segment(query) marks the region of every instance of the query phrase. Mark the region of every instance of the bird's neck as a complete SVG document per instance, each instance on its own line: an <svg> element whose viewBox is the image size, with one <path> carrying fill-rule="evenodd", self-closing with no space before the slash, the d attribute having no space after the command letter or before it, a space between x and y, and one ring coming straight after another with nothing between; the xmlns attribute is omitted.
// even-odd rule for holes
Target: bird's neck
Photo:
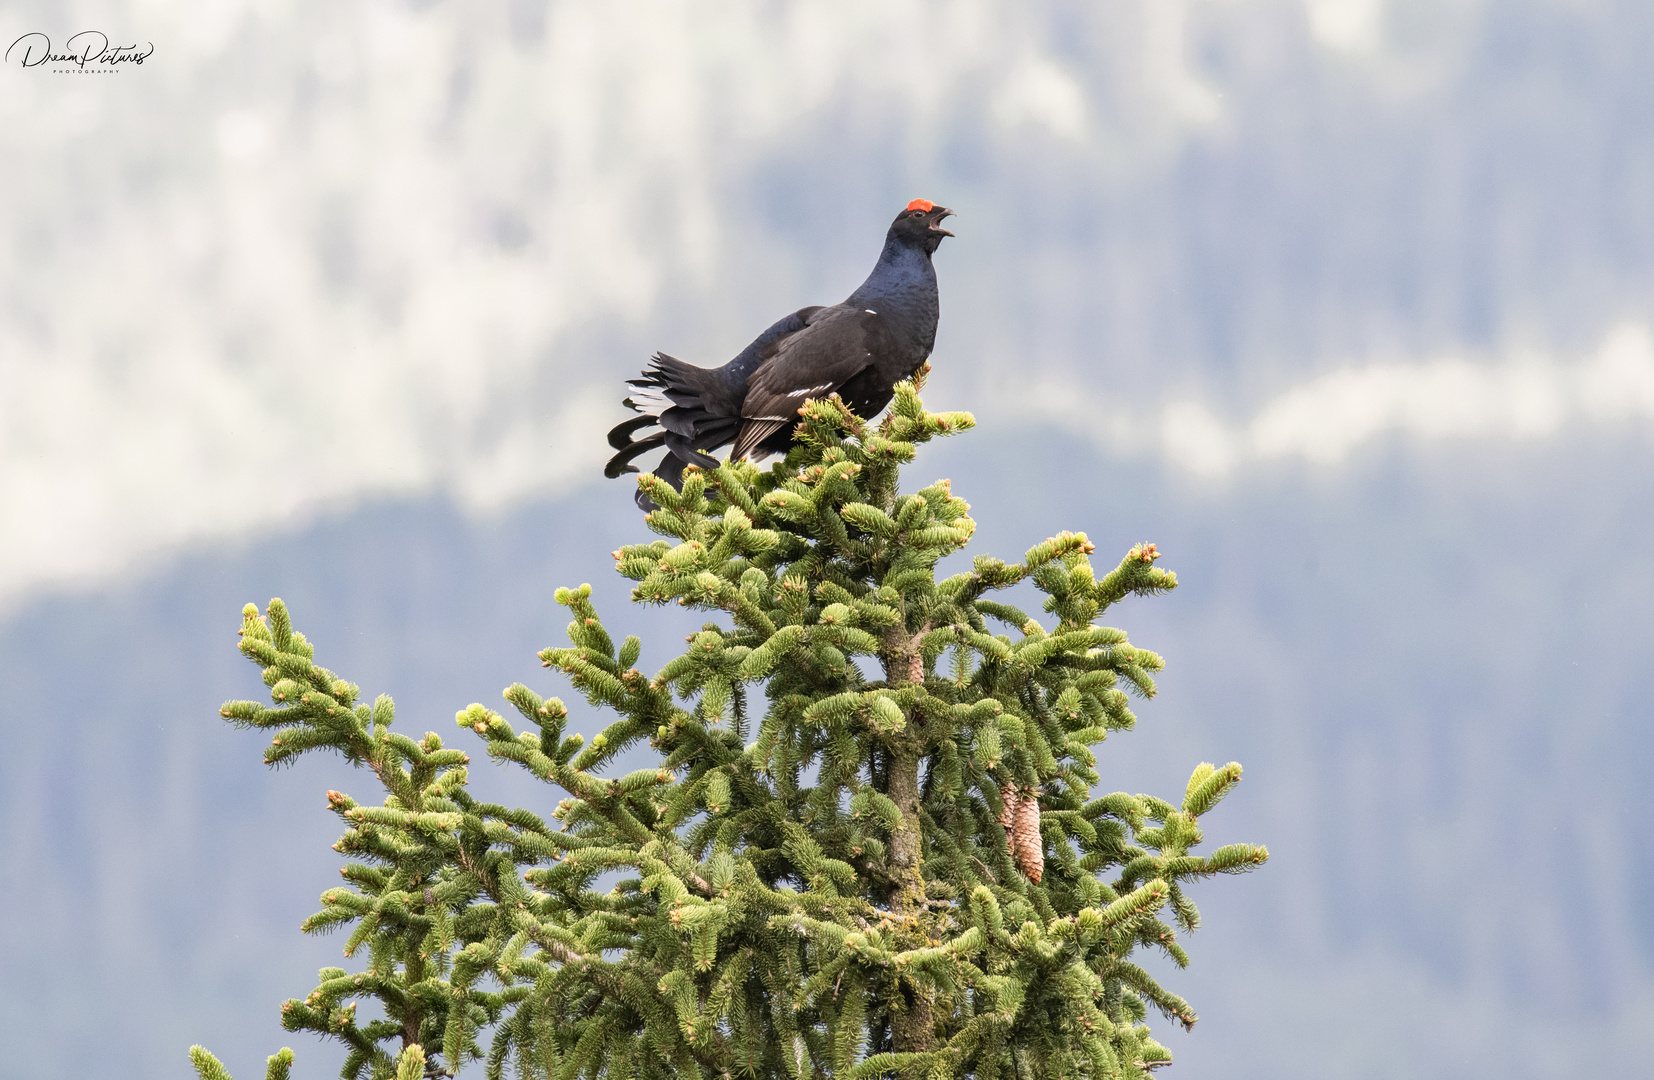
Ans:
<svg viewBox="0 0 1654 1080"><path fill-rule="evenodd" d="M925 294L934 297L937 290L935 271L930 256L923 250L888 238L874 269L861 286L847 299L846 303L875 307L879 301L909 300Z"/></svg>

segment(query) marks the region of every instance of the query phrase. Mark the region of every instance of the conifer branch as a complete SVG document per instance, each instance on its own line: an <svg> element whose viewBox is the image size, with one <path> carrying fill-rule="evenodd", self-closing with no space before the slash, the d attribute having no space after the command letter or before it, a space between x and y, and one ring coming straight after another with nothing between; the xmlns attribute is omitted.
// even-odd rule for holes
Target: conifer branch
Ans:
<svg viewBox="0 0 1654 1080"><path fill-rule="evenodd" d="M968 572L937 581L939 559L969 543L976 526L946 480L903 495L899 472L928 440L972 427L969 415L929 413L909 383L877 425L861 421L836 396L806 404L795 448L767 472L743 461L686 472L682 491L645 476L656 540L613 553L637 603L676 602L714 618L652 677L636 670L642 641L611 637L586 585L556 593L571 614L567 644L538 654L609 721L572 733L567 706L517 683L503 693L527 728L477 703L456 714L456 726L548 786L551 815L474 800L465 752L393 730L394 706L322 668L281 602L244 611L241 651L261 669L272 703L227 702L225 720L271 732L270 764L326 749L367 770L383 791L371 801L327 793L346 830L334 847L350 859L307 931L344 930L358 969L324 968L312 993L283 1006L282 1025L343 1042L348 1076L450 1077L474 1060L497 1078L512 1060L524 1076L875 1077L1143 1076L1171 1060L1143 1023L1151 1008L1187 1028L1196 1014L1131 960L1144 947L1190 962L1174 931L1198 927L1192 883L1261 866L1265 848L1231 843L1202 856L1204 818L1240 781L1240 765L1199 765L1179 802L1117 792L1094 798L1100 742L1135 723L1126 692L1151 698L1162 660L1096 619L1116 601L1176 587L1153 544L1140 544L1099 577L1084 533L1058 532L1011 563L979 555ZM1042 595L1044 616L984 597L1027 580ZM616 757L647 738L659 764L611 776ZM191 1053L199 1077L218 1080L223 1068L199 1047ZM386 1019L358 1023L356 1001L377 1000Z"/></svg>

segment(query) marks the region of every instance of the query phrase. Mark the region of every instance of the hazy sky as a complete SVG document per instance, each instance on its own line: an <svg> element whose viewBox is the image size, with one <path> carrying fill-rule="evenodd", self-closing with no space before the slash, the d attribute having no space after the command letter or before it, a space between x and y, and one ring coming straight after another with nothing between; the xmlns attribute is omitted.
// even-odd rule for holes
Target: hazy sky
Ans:
<svg viewBox="0 0 1654 1080"><path fill-rule="evenodd" d="M1390 431L1422 440L1544 438L1581 424L1654 418L1654 356L1643 312L1621 305L1552 335L1549 314L1494 318L1491 332L1385 332L1420 323L1404 294L1452 296L1450 256L1406 237L1467 228L1406 202L1405 174L1376 196L1408 267L1371 266L1403 283L1350 301L1334 256L1359 265L1362 251L1263 250L1235 235L1213 260L1186 249L1222 236L1190 213L1215 197L1325 208L1376 197L1340 179L1352 131L1364 145L1437 143L1429 162L1484 156L1474 138L1455 146L1455 103L1475 84L1483 5L1471 2L1161 0L1099 4L881 3L428 5L403 3L13 4L0 8L0 37L91 26L156 47L144 66L94 78L8 64L0 75L0 225L9 244L0 272L0 499L18 511L0 517L0 605L40 585L105 575L189 541L228 536L375 494L443 489L479 509L595 481L621 378L655 348L718 363L775 316L808 302L832 302L859 280L895 207L917 195L960 208L959 238L940 253L944 303L938 386L983 416L1052 419L1117 451L1154 454L1212 480L1288 457L1329 464ZM1213 325L1238 287L1302 299L1294 280L1324 272L1293 325L1341 327L1328 334ZM1213 196L1199 163L1243 161L1253 144L1272 152L1286 178L1274 191ZM1242 381L1223 375L1225 350L1250 350ZM1221 269L1246 285L1210 284Z"/></svg>
<svg viewBox="0 0 1654 1080"><path fill-rule="evenodd" d="M1654 853L1644 810L1654 685L1654 258L1654 5L1645 0L1058 0L915 2L64 2L0 3L0 43L91 28L155 52L113 75L0 65L0 690L18 769L1 792L4 908L8 1017L37 1036L31 1075L101 1075L126 1054L142 1075L168 1075L197 1037L262 1061L278 1001L338 948L292 934L334 866L319 794L348 772L263 777L246 734L220 729L217 702L259 689L228 645L242 602L284 594L340 672L396 695L406 723L447 725L455 707L540 674L532 651L558 641L552 586L607 581L605 614L659 642L662 612L624 608L605 553L644 534L625 489L599 475L624 380L655 350L717 364L787 311L842 298L864 277L895 211L921 196L960 212L937 258L943 308L928 404L976 412L981 430L926 457L978 505L979 551L1015 553L1058 528L1087 528L1103 553L1152 538L1185 583L1172 596L1122 608L1120 625L1170 660L1161 694L1130 739L1110 740L1110 783L1177 791L1195 760L1243 760L1249 785L1224 807L1223 835L1270 844L1268 871L1215 888L1190 987L1211 1015L1174 1050L1195 1075L1220 1060L1240 1076L1632 1075L1654 1032Z"/></svg>
<svg viewBox="0 0 1654 1080"><path fill-rule="evenodd" d="M1439 143L1432 160L1487 157L1488 127L1466 132L1452 105L1476 85L1481 4L1350 0L1155 2L1094 5L953 3L502 5L159 4L7 7L0 36L89 24L157 46L145 65L94 78L8 63L0 92L7 313L0 325L0 499L28 510L0 520L0 604L37 585L108 573L184 541L231 534L378 493L444 489L480 509L594 480L620 379L655 346L717 363L780 312L846 292L862 273L892 208L920 193L960 208L960 238L940 255L947 315L936 362L978 392L961 395L982 414L1053 419L1116 450L1159 455L1208 479L1295 456L1330 465L1387 431L1422 439L1546 437L1578 424L1654 417L1654 354L1642 311L1614 310L1557 341L1546 312L1516 313L1470 334L1368 333L1367 323L1409 318L1406 298L1364 295L1354 305L1308 277L1347 278L1310 239L1271 253L1244 244L1168 262L1178 242L1213 243L1192 214L1220 183L1165 199L1206 158L1244 162L1247 143L1287 150L1259 201L1374 217L1359 187L1338 178L1352 142L1404 152L1423 134ZM1250 289L1287 293L1300 323L1334 322L1360 331L1316 336L1232 327L1217 347L1156 324L1169 303L1191 322L1222 320L1235 286L1206 282L1228 262ZM1401 241L1400 292L1452 294L1452 257ZM1473 224L1410 208L1389 193L1375 227L1464 233ZM1248 336L1261 356L1239 386L1207 377ZM1164 365L1176 378L1113 379L1122 356L1137 371ZM1498 231L1520 237L1533 208L1519 207ZM1270 108L1301 122L1285 134L1268 127Z"/></svg>

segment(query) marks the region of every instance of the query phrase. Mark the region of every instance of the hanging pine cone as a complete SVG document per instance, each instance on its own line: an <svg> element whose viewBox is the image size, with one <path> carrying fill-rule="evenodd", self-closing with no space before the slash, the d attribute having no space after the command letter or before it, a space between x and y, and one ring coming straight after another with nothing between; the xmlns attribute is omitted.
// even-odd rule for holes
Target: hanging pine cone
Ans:
<svg viewBox="0 0 1654 1080"><path fill-rule="evenodd" d="M1040 832L1040 812L1037 794L1032 790L1017 802L1012 836L1014 853L1018 866L1029 880L1038 885L1043 875L1043 843Z"/></svg>
<svg viewBox="0 0 1654 1080"><path fill-rule="evenodd" d="M1017 790L1014 784L1007 782L1001 785L1002 806L998 815L998 824L1005 830L1007 850L1014 856L1015 848L1012 831L1019 800Z"/></svg>

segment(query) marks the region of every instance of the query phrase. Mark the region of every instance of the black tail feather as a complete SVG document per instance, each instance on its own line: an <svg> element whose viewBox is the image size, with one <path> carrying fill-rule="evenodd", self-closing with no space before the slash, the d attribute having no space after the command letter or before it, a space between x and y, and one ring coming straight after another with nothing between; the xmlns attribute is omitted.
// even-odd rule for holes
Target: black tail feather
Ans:
<svg viewBox="0 0 1654 1080"><path fill-rule="evenodd" d="M626 473L640 471L630 463L633 459L665 444L667 437L667 432L658 432L643 439L633 442L622 449L609 460L605 467L605 476L611 479L616 478Z"/></svg>
<svg viewBox="0 0 1654 1080"><path fill-rule="evenodd" d="M663 446L669 451L653 472L681 491L683 469L691 463L713 470L721 463L707 452L733 441L741 425L739 395L733 397L721 371L699 368L664 353L657 353L641 376L626 381L634 391L623 403L642 414L615 426L608 434L609 444L617 451L604 470L610 479L638 469L630 463L638 456ZM645 510L655 505L639 492L637 502ZM656 425L660 428L640 438L640 434Z"/></svg>
<svg viewBox="0 0 1654 1080"><path fill-rule="evenodd" d="M655 475L666 481L674 490L681 491L683 487L683 473L687 463L669 451L653 471ZM635 493L635 502L643 511L648 512L658 508L658 504L648 498L641 488Z"/></svg>
<svg viewBox="0 0 1654 1080"><path fill-rule="evenodd" d="M656 424L656 418L650 415L643 415L615 426L608 434L609 445L616 450L625 450L634 444L632 436L636 432L643 428Z"/></svg>
<svg viewBox="0 0 1654 1080"><path fill-rule="evenodd" d="M698 440L680 435L672 431L665 431L663 435L665 444L673 455L684 462L697 464L709 470L715 470L720 464L717 459L704 452L695 444Z"/></svg>

